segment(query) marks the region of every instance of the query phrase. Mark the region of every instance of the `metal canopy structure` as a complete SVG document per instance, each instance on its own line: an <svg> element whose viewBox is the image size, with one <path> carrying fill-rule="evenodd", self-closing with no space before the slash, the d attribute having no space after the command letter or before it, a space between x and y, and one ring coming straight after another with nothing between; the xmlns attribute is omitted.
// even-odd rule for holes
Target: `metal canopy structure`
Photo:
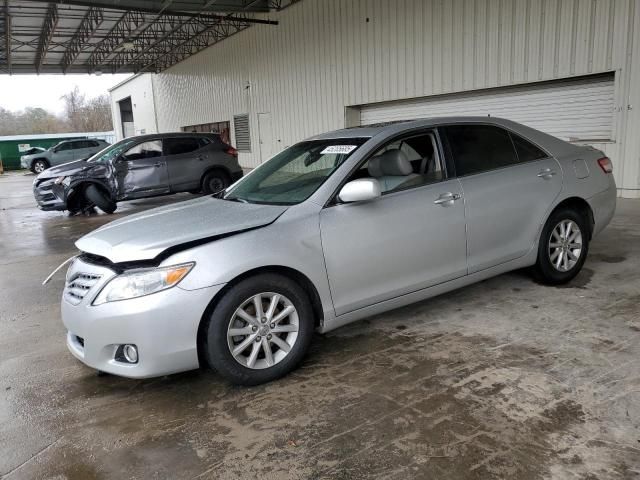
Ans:
<svg viewBox="0 0 640 480"><path fill-rule="evenodd" d="M0 0L0 74L81 73L120 73L159 72L212 45L254 24L278 25L277 21L268 18L268 13L280 10L299 0L206 0L194 1L172 0L155 1L139 0L117 0L113 1L71 0L47 2L27 0Z"/></svg>

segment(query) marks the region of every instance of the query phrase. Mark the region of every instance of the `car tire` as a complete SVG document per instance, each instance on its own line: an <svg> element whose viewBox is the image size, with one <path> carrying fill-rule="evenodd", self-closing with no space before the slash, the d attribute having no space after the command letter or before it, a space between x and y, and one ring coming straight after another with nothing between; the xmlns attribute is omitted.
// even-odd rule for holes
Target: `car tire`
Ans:
<svg viewBox="0 0 640 480"><path fill-rule="evenodd" d="M42 159L38 159L32 162L31 171L37 175L41 173L50 167L49 163L46 160Z"/></svg>
<svg viewBox="0 0 640 480"><path fill-rule="evenodd" d="M85 190L85 196L87 200L99 208L104 212L108 214L112 214L116 210L117 206L116 202L115 202L110 199L95 185L88 185Z"/></svg>
<svg viewBox="0 0 640 480"><path fill-rule="evenodd" d="M213 194L225 189L230 185L230 179L227 173L221 170L214 170L207 173L204 177L202 183L202 191L206 194Z"/></svg>
<svg viewBox="0 0 640 480"><path fill-rule="evenodd" d="M569 282L579 273L586 259L588 253L590 232L587 218L582 213L567 207L562 207L552 213L543 227L538 248L538 258L533 270L534 277L541 282L550 285L557 285Z"/></svg>
<svg viewBox="0 0 640 480"><path fill-rule="evenodd" d="M311 341L315 324L313 310L308 295L302 287L290 278L277 274L267 273L250 277L231 287L223 296L212 311L205 329L202 348L209 366L231 382L240 385L257 385L278 379L291 371L300 363L307 351ZM257 296L264 313L263 317L256 316ZM269 308L275 297L276 307ZM253 323L249 323L246 318L252 319ZM245 313L241 316L237 313L241 311ZM277 319L287 312L285 317Z"/></svg>

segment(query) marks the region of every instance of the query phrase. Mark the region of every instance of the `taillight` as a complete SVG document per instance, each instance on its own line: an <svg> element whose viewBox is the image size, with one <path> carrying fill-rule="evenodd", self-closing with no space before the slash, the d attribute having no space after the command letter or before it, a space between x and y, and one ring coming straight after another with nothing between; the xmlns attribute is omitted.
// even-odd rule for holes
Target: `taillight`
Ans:
<svg viewBox="0 0 640 480"><path fill-rule="evenodd" d="M605 173L612 173L613 169L613 166L611 160L607 157L603 157L599 159L598 158L597 162L600 167L603 171Z"/></svg>
<svg viewBox="0 0 640 480"><path fill-rule="evenodd" d="M238 150L231 146L228 146L224 153L226 153L232 156L237 157L238 155Z"/></svg>

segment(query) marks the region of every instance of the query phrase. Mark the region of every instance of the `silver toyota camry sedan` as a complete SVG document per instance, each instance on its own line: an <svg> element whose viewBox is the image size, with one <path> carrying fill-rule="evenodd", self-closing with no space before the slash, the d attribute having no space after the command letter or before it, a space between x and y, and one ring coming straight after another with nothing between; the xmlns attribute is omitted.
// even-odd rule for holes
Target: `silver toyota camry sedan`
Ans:
<svg viewBox="0 0 640 480"><path fill-rule="evenodd" d="M533 275L549 285L570 282L584 265L591 239L607 225L615 212L616 190L610 161L600 150L568 143L510 120L482 117L456 117L429 119L377 127L347 129L319 135L289 147L221 193L132 215L101 227L76 242L80 252L68 268L61 305L69 349L81 362L101 371L133 378L154 377L208 365L234 383L250 385L274 380L295 368L309 347L314 329L323 333L362 318L415 302L515 269L530 267Z"/></svg>

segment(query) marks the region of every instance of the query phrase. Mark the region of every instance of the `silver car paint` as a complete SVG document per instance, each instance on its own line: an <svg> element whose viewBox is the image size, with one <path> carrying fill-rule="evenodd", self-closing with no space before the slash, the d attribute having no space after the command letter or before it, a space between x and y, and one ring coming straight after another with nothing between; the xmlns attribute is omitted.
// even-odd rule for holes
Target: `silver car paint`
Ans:
<svg viewBox="0 0 640 480"><path fill-rule="evenodd" d="M281 206L245 204L221 200L207 197L183 202L154 209L125 217L105 225L79 239L75 244L80 250L101 255L115 263L140 260L149 260L156 257L168 248L203 239L258 227L271 223L287 209Z"/></svg>
<svg viewBox="0 0 640 480"><path fill-rule="evenodd" d="M308 278L317 292L322 312L319 330L325 332L359 319L436 295L507 271L532 265L536 262L538 237L549 213L563 200L573 197L585 198L593 210L595 235L609 222L615 210L616 190L612 175L604 175L594 161L603 155L598 150L572 145L540 132L507 120L482 117L456 117L416 121L384 127L351 129L320 135L313 139L327 138L370 137L306 202L276 211L263 210L265 226L178 251L163 259L162 266L195 261L194 269L176 288L146 297L97 306L89 305L100 289L94 286L80 305L73 307L63 301L63 319L71 333L83 321L85 340L101 344L100 351L115 342L111 330L126 329L127 322L118 322L109 329L107 318L125 318L137 327L138 318L160 317L162 335L152 334L163 348L173 334L191 335L204 314L206 305L201 292L217 292L233 279L254 269L275 266L296 270ZM505 168L525 175L526 180L510 179L526 184L527 205L512 196L517 189L483 197L481 181L472 182L472 177L451 180L381 197L368 203L326 206L353 168L380 146L398 134L451 123L489 123L514 131L552 154L555 159ZM116 222L92 233L77 242L81 250L118 261L146 259L162 250L214 231L236 231L249 205L232 203L237 207L223 217L226 225L203 228L202 213L180 224L182 229L167 228L166 217L153 211ZM468 275L465 250L466 236L460 218L477 215L473 202L484 203L489 212L482 212L485 223L515 222L515 230L504 244L509 245L507 254L490 253L502 239L476 227L477 236L469 252L477 257ZM176 371L162 350L150 342L145 353L155 359L151 367L138 365L123 372L103 358L82 359L96 368L127 376L152 376ZM211 208L211 219L219 214L222 205L231 203L206 199L186 205L180 214L186 218L190 211ZM428 202L447 192L459 192L464 196L448 208ZM580 158L589 166L590 176L576 178L573 161ZM181 369L197 368L196 337L192 336L190 343L192 363L180 362ZM560 170L549 182L534 175L553 164ZM372 214L391 222L386 224L367 223L355 213ZM412 213L398 219L384 213L397 203L398 209ZM407 251L412 255L422 255L416 265L401 256ZM403 278L395 263L409 269L409 278ZM195 310L186 296L192 294L198 298ZM96 318L102 319L102 326L94 330L91 326ZM176 318L174 311L180 304L186 306ZM125 342L126 335L118 331L118 341ZM151 324L141 321L140 333ZM421 197L425 208L414 207ZM189 235L183 230L188 227L195 230ZM161 230L164 234L161 242L156 238ZM154 236L146 236L145 231L155 231ZM495 185L489 182L484 185L494 189ZM340 228L347 228L341 239ZM357 223L349 230L349 221ZM76 262L72 268L84 267ZM274 222L267 212L277 217Z"/></svg>

